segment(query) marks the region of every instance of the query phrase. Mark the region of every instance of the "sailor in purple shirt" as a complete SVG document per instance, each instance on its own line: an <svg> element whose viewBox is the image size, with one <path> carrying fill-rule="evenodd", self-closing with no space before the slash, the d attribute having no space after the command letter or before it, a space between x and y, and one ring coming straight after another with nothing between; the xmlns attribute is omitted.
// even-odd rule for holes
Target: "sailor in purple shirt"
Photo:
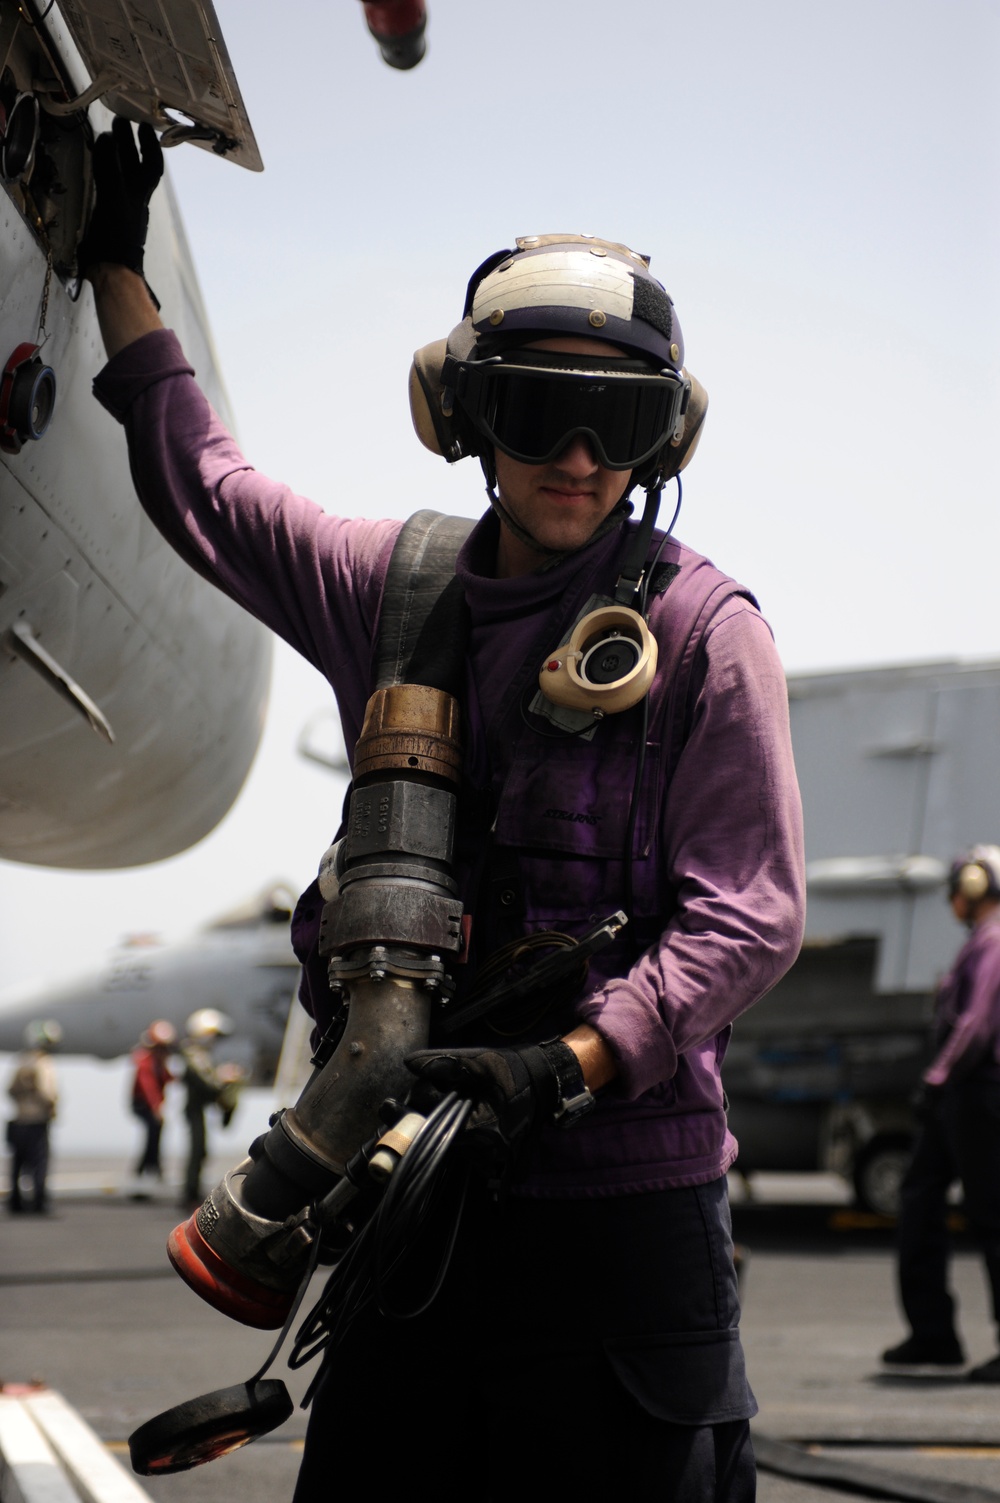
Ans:
<svg viewBox="0 0 1000 1503"><path fill-rule="evenodd" d="M725 1176L738 1150L728 1131L720 1071L733 1021L779 979L799 951L804 907L801 815L789 737L784 675L768 628L749 592L653 525L660 484L691 458L705 411L705 394L685 369L677 311L641 256L593 237L539 236L489 258L471 278L463 320L435 361L418 358L410 380L419 437L446 457L479 456L492 504L460 552L456 571L470 612L464 714L466 795L457 866L464 903L473 913L473 964L516 931L580 934L620 906L631 916L617 944L595 956L585 983L553 1036L552 1017L526 1044L487 1033L453 1048L436 1039L410 1062L417 1076L480 1101L475 1120L506 1165L502 1184L474 1183L444 1290L424 1316L402 1323L371 1312L352 1327L317 1387L295 1503L327 1497L333 1454L346 1437L376 1448L379 1487L408 1489L419 1465L444 1496L510 1497L515 1489L614 1488L621 1497L747 1500L755 1490L748 1422L756 1407L744 1373ZM161 324L141 277L141 212L156 180L155 137L144 135L141 167L130 134L118 126L99 193L126 233L104 233L88 266L109 358L95 393L125 427L138 494L151 518L193 567L262 620L324 672L337 695L349 757L359 734L383 583L399 523L337 519L253 470L202 396L177 341ZM598 722L539 693L539 669L586 611L612 596L633 564L659 660L644 700ZM317 907L305 894L294 930L306 967L306 1004L321 1027L331 1009L321 974L310 962ZM566 1132L553 1124L570 1099L593 1107ZM381 1405L394 1392L391 1448L378 1445ZM631 519L630 490L647 491L642 520Z"/></svg>
<svg viewBox="0 0 1000 1503"><path fill-rule="evenodd" d="M934 1056L925 1070L916 1105L921 1124L913 1158L903 1183L898 1233L900 1301L912 1332L903 1342L882 1354L885 1364L903 1369L963 1367L965 1358L957 1332L955 1302L948 1286L948 1190L961 1179L965 1212L982 1248L995 1319L1000 1329L1000 846L979 844L957 857L950 868L948 895L955 917L971 931L938 991L934 1016ZM1000 1354L969 1370L967 1379L979 1383L1000 1383Z"/></svg>

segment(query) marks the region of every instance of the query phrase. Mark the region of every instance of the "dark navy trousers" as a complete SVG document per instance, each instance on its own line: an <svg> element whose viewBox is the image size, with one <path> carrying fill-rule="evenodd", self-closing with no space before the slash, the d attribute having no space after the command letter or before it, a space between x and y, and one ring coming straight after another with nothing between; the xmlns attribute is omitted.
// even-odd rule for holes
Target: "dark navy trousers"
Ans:
<svg viewBox="0 0 1000 1503"><path fill-rule="evenodd" d="M135 1167L135 1174L140 1177L146 1174L161 1176L160 1146L163 1127L162 1120L145 1101L137 1099L133 1103L133 1113L144 1125L144 1137L140 1155Z"/></svg>
<svg viewBox="0 0 1000 1503"><path fill-rule="evenodd" d="M9 1124L8 1132L12 1156L9 1204L12 1211L24 1210L23 1181L28 1180L31 1186L31 1209L39 1213L48 1209L47 1178L49 1159L49 1127L47 1123L14 1123Z"/></svg>
<svg viewBox="0 0 1000 1503"><path fill-rule="evenodd" d="M433 1490L441 1496L467 1496L503 1502L513 1496L611 1495L625 1500L653 1495L670 1503L751 1503L756 1489L748 1421L757 1408L746 1382L725 1181L702 1186L588 1200L491 1199L483 1188L472 1194L446 1285L427 1313L411 1321L387 1319L371 1309L353 1325L342 1345L329 1356L313 1403L295 1503L327 1503L340 1460L350 1451L372 1494Z"/></svg>
<svg viewBox="0 0 1000 1503"><path fill-rule="evenodd" d="M972 1080L945 1088L919 1133L913 1159L903 1183L898 1234L900 1299L914 1335L930 1338L947 1338L955 1335L955 1307L948 1276L950 1241L947 1228L947 1193L956 1179L962 1182L965 1210L973 1232L981 1246L992 1297L994 1318L1000 1328L1000 1082Z"/></svg>

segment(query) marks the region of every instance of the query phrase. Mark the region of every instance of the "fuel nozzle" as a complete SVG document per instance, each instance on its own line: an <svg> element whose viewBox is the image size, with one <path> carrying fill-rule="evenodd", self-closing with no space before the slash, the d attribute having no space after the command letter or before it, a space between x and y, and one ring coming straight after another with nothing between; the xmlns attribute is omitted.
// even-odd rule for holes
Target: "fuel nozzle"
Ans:
<svg viewBox="0 0 1000 1503"><path fill-rule="evenodd" d="M304 1273L318 1229L314 1206L326 1206L326 1220L358 1192L349 1167L374 1134L379 1141L376 1158L365 1169L373 1179L388 1168L405 1131L399 1122L380 1130L379 1113L386 1100L405 1099L412 1082L404 1058L427 1044L432 1009L452 990L448 966L462 946L462 908L452 870L459 761L458 704L450 694L423 686L394 684L377 690L370 699L355 756L355 780L343 843L323 866L327 899L321 921L320 952L327 958L329 983L347 1023L334 1049L320 1047L313 1061L315 1071L293 1107L277 1113L246 1159L229 1171L191 1218L171 1233L167 1252L178 1273L206 1302L245 1324L271 1330L282 1325Z"/></svg>
<svg viewBox="0 0 1000 1503"><path fill-rule="evenodd" d="M218 1389L177 1405L146 1422L128 1437L132 1468L141 1475L163 1475L190 1469L241 1447L276 1428L291 1415L293 1404L283 1381L264 1378L278 1354L312 1274L319 1250L316 1245L287 1313L281 1335L263 1366L248 1381ZM309 1208L308 1217L314 1238L321 1238L329 1228L342 1219L357 1195L373 1187L382 1192L426 1127L431 1133L446 1111L452 1116L453 1127L460 1127L471 1106L462 1102L455 1111L455 1097L449 1097L432 1109L430 1118L392 1099L382 1103L383 1132L365 1144L345 1167L345 1173L323 1199ZM226 1274L231 1299L235 1287L230 1269ZM272 1322L251 1320L249 1324L267 1324Z"/></svg>
<svg viewBox="0 0 1000 1503"><path fill-rule="evenodd" d="M425 54L426 11L424 0L363 0L368 29L378 44L383 60L391 67L402 70L411 69L419 63Z"/></svg>

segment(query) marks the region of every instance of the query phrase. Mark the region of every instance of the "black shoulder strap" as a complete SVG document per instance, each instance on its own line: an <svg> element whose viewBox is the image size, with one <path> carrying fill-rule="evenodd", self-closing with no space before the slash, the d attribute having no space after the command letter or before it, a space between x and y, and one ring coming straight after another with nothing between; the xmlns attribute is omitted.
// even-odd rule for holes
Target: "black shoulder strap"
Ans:
<svg viewBox="0 0 1000 1503"><path fill-rule="evenodd" d="M475 524L469 519L448 516L431 510L420 510L405 522L391 554L382 595L374 661L374 687L382 688L401 683L417 683L457 695L461 689L467 652L468 610L463 591L454 573L458 552Z"/></svg>

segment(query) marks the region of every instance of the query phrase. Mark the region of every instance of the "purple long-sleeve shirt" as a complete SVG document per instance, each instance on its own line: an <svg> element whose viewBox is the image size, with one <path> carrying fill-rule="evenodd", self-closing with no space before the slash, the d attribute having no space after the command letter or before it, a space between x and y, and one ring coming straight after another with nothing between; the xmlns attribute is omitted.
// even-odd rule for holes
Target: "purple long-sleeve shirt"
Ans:
<svg viewBox="0 0 1000 1503"><path fill-rule="evenodd" d="M731 1022L779 979L798 953L804 909L801 815L789 736L785 680L768 627L749 598L705 559L671 539L660 556L677 576L653 602L649 620L659 646L659 667L651 693L643 790L633 849L634 920L626 943L596 956L576 1017L598 1029L615 1055L619 1075L594 1112L570 1132L544 1133L527 1169L524 1192L551 1195L626 1193L714 1179L732 1164L737 1148L726 1126L720 1071ZM399 523L338 519L253 470L207 404L173 335L164 330L139 339L111 360L94 385L100 401L126 425L136 490L153 521L191 564L295 647L329 679L338 699L348 753L352 757L369 691L369 667L380 593ZM457 561L472 616L465 701L468 773L493 791L496 843L516 851L524 886L524 929L580 933L622 904L623 840L637 758L633 716L609 716L593 742L542 739L525 729L521 706L540 663L562 640L590 597L613 586L624 537L615 531L550 570L509 579L495 579L496 521L490 514L474 530Z"/></svg>
<svg viewBox="0 0 1000 1503"><path fill-rule="evenodd" d="M924 1074L925 1083L934 1086L958 1083L972 1076L1000 1081L1000 912L987 917L974 927L938 990L935 1007L935 1033L940 1047Z"/></svg>

